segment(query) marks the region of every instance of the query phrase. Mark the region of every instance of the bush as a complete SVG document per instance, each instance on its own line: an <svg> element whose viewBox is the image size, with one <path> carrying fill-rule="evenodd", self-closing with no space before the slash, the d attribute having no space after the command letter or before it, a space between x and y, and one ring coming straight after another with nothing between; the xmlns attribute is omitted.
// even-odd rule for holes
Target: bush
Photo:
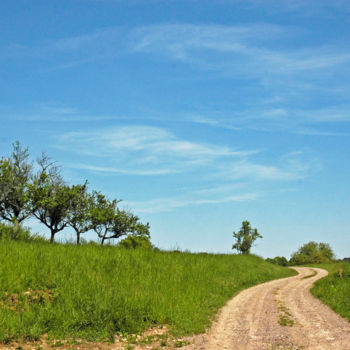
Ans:
<svg viewBox="0 0 350 350"><path fill-rule="evenodd" d="M149 249L153 248L153 246L148 236L129 235L129 236L122 240L118 243L118 247L120 247L130 249L140 248Z"/></svg>
<svg viewBox="0 0 350 350"><path fill-rule="evenodd" d="M20 226L20 225L16 227L13 225L2 223L0 221L0 240L6 240L23 241L27 242L34 241L39 241L46 242L46 239L38 234L33 234L31 233L29 228L27 228Z"/></svg>
<svg viewBox="0 0 350 350"><path fill-rule="evenodd" d="M277 256L274 258L267 258L266 261L270 263L282 266L288 266L288 260L284 257Z"/></svg>

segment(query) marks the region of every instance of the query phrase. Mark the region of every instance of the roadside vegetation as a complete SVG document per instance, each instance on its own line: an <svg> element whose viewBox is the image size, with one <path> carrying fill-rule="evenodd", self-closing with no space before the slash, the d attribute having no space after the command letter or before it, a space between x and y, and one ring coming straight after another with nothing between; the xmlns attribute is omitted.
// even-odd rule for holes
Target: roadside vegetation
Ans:
<svg viewBox="0 0 350 350"><path fill-rule="evenodd" d="M265 262L260 257L245 255L232 255L196 254L180 252L165 252L155 249L129 249L107 245L103 247L93 243L80 245L37 242L31 243L19 241L3 240L0 245L0 341L4 343L20 339L38 340L44 333L55 339L80 338L91 340L112 340L116 333L131 334L143 331L157 325L168 325L174 334L182 335L203 332L216 312L231 297L244 288L269 280L292 275L292 271Z"/></svg>
<svg viewBox="0 0 350 350"><path fill-rule="evenodd" d="M316 282L314 286L311 290L312 294L320 299L324 303L332 308L336 312L350 321L350 263L344 262L335 262L337 263L312 265L315 267L323 268L330 272L328 276Z"/></svg>

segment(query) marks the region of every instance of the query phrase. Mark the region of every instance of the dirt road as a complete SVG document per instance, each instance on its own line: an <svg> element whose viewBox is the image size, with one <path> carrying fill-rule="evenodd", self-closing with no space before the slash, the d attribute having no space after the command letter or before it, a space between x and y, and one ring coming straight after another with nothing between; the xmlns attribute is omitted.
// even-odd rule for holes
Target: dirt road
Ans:
<svg viewBox="0 0 350 350"><path fill-rule="evenodd" d="M220 350L224 349L243 350L350 350L350 323L338 315L311 295L310 288L315 281L327 275L327 271L316 268L301 268L294 268L299 272L298 276L268 282L245 290L229 301L219 314L218 318L206 336L196 339L195 343L185 348L200 350Z"/></svg>

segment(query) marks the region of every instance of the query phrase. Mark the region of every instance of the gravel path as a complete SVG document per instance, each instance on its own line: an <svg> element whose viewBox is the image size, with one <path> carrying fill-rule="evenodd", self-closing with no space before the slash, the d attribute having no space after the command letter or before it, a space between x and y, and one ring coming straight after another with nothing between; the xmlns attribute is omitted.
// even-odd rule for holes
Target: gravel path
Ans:
<svg viewBox="0 0 350 350"><path fill-rule="evenodd" d="M220 350L224 349L243 350L324 350L332 349L337 350L350 350L350 323L338 315L311 295L310 289L315 281L329 274L323 269L298 267L299 275L284 279L272 281L244 290L226 304L220 312L217 320L213 325L207 335L195 339L194 343L185 349L208 350Z"/></svg>

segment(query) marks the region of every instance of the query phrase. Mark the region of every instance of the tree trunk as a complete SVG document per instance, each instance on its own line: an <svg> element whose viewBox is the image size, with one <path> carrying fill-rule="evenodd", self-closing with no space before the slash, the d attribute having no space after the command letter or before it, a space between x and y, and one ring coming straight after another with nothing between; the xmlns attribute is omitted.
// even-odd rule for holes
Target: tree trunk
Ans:
<svg viewBox="0 0 350 350"><path fill-rule="evenodd" d="M103 246L105 240L105 236L104 235L101 241L101 246Z"/></svg>
<svg viewBox="0 0 350 350"><path fill-rule="evenodd" d="M50 243L54 243L54 237L56 233L55 231L51 230L51 232Z"/></svg>
<svg viewBox="0 0 350 350"><path fill-rule="evenodd" d="M14 220L13 229L13 239L15 239L16 240L19 229L19 222L16 220Z"/></svg>
<svg viewBox="0 0 350 350"><path fill-rule="evenodd" d="M80 232L76 232L77 234L77 245L81 244L80 243Z"/></svg>

